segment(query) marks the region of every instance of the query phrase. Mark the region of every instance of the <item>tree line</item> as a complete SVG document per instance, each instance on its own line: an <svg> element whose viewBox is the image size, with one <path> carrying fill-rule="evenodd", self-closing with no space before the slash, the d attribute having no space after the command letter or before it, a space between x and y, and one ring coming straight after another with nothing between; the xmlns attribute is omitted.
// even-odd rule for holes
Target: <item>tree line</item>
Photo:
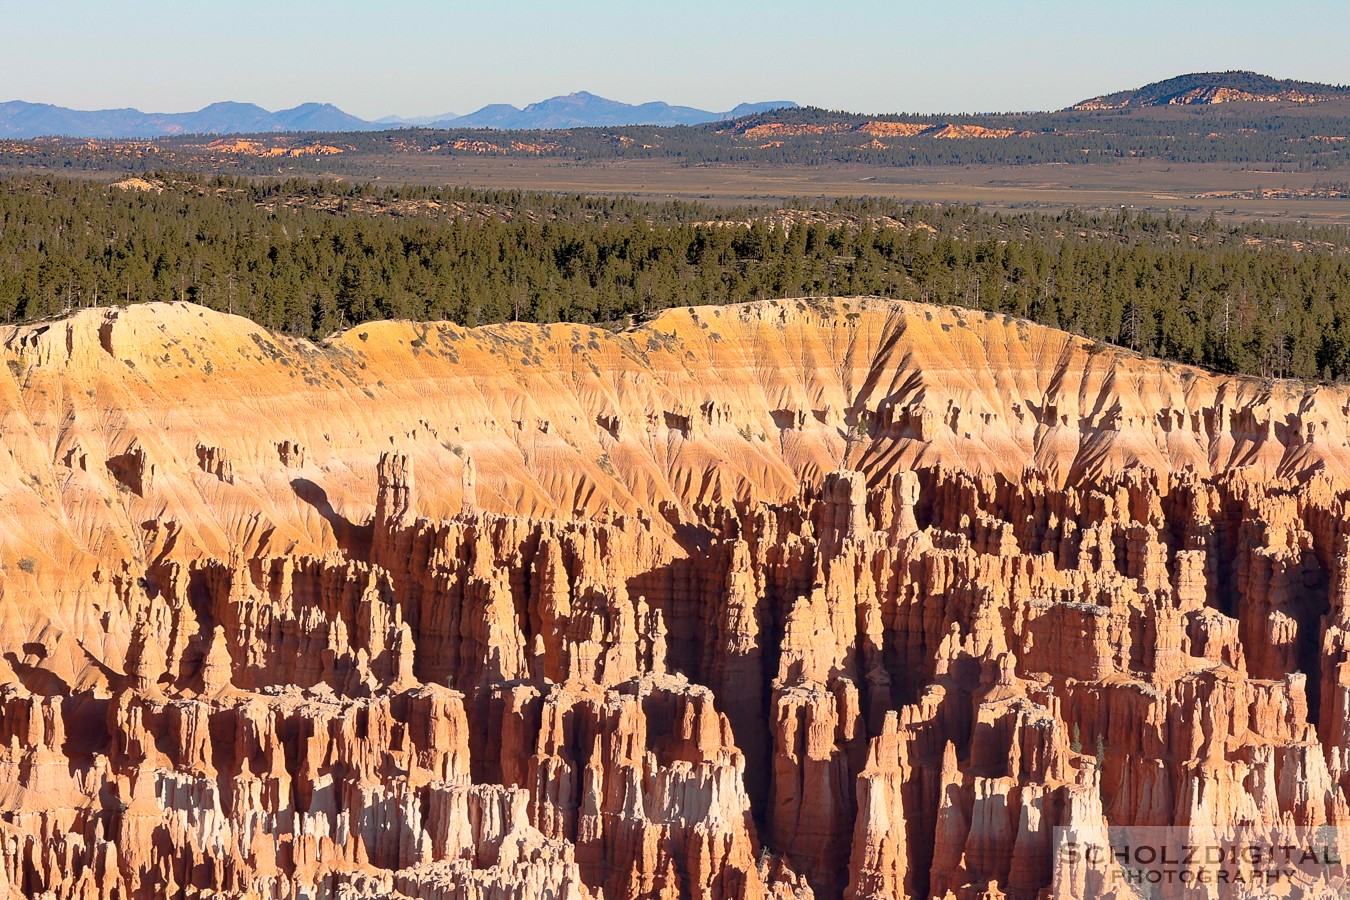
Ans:
<svg viewBox="0 0 1350 900"><path fill-rule="evenodd" d="M0 179L0 320L16 322L112 303L183 300L249 317L269 328L313 339L373 319L449 320L469 326L502 321L622 323L674 306L729 303L786 296L873 295L951 304L1014 315L1150 354L1226 372L1339 380L1350 375L1350 239L1344 229L1264 225L1231 226L1129 213L1101 217L1078 212L994 214L968 207L912 205L878 199L802 202L783 210L714 208L692 203L653 203L631 199L425 188L388 189L296 180L264 183L227 177L159 174L152 190L131 190L72 179L17 177Z"/></svg>

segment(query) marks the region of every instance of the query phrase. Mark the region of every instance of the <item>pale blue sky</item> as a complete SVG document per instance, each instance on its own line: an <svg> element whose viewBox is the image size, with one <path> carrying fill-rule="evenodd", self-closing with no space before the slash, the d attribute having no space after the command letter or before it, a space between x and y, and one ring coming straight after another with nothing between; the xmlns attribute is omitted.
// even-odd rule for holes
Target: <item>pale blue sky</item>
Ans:
<svg viewBox="0 0 1350 900"><path fill-rule="evenodd" d="M944 112L1059 108L1086 97L1191 71L1245 68L1285 78L1350 83L1350 0L1282 4L1273 0L1214 2L882 2L826 3L801 0L649 3L590 0L571 2L358 2L354 0L276 0L99 2L95 0L0 0L0 100L19 99L83 108L130 106L157 112L190 110L217 100L252 101L274 110L312 100L331 102L359 116L465 113L491 102L524 103L582 89L630 103L656 99L721 111L739 102L777 99L864 112Z"/></svg>

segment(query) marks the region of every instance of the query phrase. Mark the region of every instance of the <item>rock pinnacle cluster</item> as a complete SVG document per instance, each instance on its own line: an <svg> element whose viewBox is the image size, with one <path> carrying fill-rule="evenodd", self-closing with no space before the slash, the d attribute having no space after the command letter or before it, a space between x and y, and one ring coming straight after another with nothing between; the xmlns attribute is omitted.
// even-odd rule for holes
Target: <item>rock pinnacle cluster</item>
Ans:
<svg viewBox="0 0 1350 900"><path fill-rule="evenodd" d="M15 898L605 898L1037 898L1052 890L1054 829L1153 826L1285 828L1346 825L1350 809L1350 394L1344 388L1212 375L1002 316L867 298L788 300L668 311L621 331L578 325L368 323L313 345L186 303L97 310L0 332L0 771L0 890Z"/></svg>

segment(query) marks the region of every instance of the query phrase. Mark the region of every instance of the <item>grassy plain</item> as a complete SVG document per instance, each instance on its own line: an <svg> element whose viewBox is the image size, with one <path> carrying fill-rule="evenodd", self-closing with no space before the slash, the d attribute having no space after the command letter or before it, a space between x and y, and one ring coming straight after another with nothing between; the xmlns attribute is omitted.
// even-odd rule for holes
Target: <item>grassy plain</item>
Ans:
<svg viewBox="0 0 1350 900"><path fill-rule="evenodd" d="M1124 160L1112 164L1072 165L887 167L839 164L815 165L685 165L676 160L607 161L568 161L511 157L417 156L392 154L351 160L332 176L385 184L424 184L626 195L730 204L782 202L790 198L877 196L923 202L978 204L991 209L1036 209L1050 211L1072 207L1105 212L1122 207L1203 218L1213 212L1220 220L1304 221L1317 224L1350 224L1350 199L1269 197L1207 198L1196 195L1220 192L1297 191L1340 178L1335 175L1246 169L1230 164L1174 164L1152 160Z"/></svg>

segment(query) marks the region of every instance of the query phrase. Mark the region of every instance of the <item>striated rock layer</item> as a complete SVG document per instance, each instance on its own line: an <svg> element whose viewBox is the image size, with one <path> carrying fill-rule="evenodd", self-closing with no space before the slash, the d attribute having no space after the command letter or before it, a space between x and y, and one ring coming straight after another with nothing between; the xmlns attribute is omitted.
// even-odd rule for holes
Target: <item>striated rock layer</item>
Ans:
<svg viewBox="0 0 1350 900"><path fill-rule="evenodd" d="M880 300L794 300L672 311L618 334L581 326L367 324L314 347L190 305L147 305L8 330L0 395L0 886L12 897L803 898L1036 897L1050 888L1053 829L1135 825L1294 827L1350 824L1350 395L1338 389L1230 378L1160 363L1012 319Z"/></svg>

